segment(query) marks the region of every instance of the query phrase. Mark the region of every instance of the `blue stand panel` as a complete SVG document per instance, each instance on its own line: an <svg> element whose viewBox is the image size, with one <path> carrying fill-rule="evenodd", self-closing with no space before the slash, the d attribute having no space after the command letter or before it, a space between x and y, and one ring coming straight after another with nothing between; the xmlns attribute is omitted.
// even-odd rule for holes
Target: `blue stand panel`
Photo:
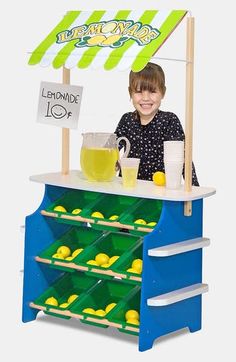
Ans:
<svg viewBox="0 0 236 362"><path fill-rule="evenodd" d="M192 202L192 215L188 217L184 216L184 202L164 201L161 217L154 231L148 235L144 237L143 252L143 265L141 295L140 322L139 345L139 350L143 351L151 348L154 340L159 337L168 333L187 327L188 326L191 332L201 329L201 295L168 305L159 307L147 305L147 299L156 296L166 293L198 283L202 283L202 248L192 251L165 257L158 257L148 256L148 250L154 248L179 242L186 240L202 237L202 200L197 200Z"/></svg>

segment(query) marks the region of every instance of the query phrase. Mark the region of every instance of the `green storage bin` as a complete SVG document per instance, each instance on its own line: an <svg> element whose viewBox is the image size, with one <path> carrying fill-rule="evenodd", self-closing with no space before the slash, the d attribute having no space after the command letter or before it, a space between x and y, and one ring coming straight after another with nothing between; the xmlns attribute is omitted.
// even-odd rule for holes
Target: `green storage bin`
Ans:
<svg viewBox="0 0 236 362"><path fill-rule="evenodd" d="M139 219L143 219L147 223L154 222L158 223L158 221L160 217L162 209L162 202L161 200L149 199L143 199L140 203L136 204L133 208L129 210L124 214L122 216L120 220L120 222L128 225L134 226L135 230L129 230L130 234L143 236L147 234L146 232L137 231L136 229L139 227L150 228L154 229L156 225L154 226L150 226L146 224L136 224L135 221Z"/></svg>
<svg viewBox="0 0 236 362"><path fill-rule="evenodd" d="M112 309L109 315L109 319L116 323L121 324L122 327L117 329L121 332L130 334L134 335L138 335L140 333L137 331L132 331L126 328L132 327L130 328L137 328L139 331L139 325L131 323L128 323L125 316L127 311L132 310L136 310L134 311L138 312L140 318L140 311L141 289L140 287L134 291L136 292L131 294L121 302L117 307L117 308Z"/></svg>
<svg viewBox="0 0 236 362"><path fill-rule="evenodd" d="M93 204L95 202L103 196L100 193L88 191L78 190L71 190L73 191L69 191L64 194L57 200L47 208L46 209L47 212L51 212L56 213L59 218L63 215L73 215L72 211L78 208L82 210L78 215L82 216L89 211ZM66 210L66 212L60 212L54 211L54 208L59 205L64 207Z"/></svg>
<svg viewBox="0 0 236 362"><path fill-rule="evenodd" d="M90 324L104 328L106 328L109 326L98 322L100 321L105 319L110 320L109 316L113 310L117 308L122 300L124 298L130 294L134 293L136 286L118 281L112 281L104 280L99 282L95 287L88 292L86 296L71 307L71 312L85 316L84 319L79 320L84 323ZM113 302L117 305L107 313L103 316L83 312L84 309L88 308L92 308L94 311L101 310L105 311L106 307ZM97 322L89 321L88 318L94 318Z"/></svg>
<svg viewBox="0 0 236 362"><path fill-rule="evenodd" d="M72 274L66 273L58 279L42 294L38 298L34 300L34 304L46 307L46 311L43 311L47 314L67 319L71 318L70 317L55 313L49 311L50 308L56 309L61 311L62 310L71 310L71 309L77 300L82 300L84 295L97 283L97 278L92 277L85 274L81 272L77 272ZM60 307L60 304L66 303L69 297L75 294L79 296L76 299L66 307ZM51 297L55 298L58 302L59 306L54 306L46 304L45 305L45 301Z"/></svg>
<svg viewBox="0 0 236 362"><path fill-rule="evenodd" d="M94 203L90 209L84 215L88 218L92 218L96 223L91 223L91 227L95 229L101 230L102 229L112 231L119 231L116 227L95 224L100 220L110 222L118 221L119 222L122 216L127 210L137 204L141 201L136 197L125 196L119 195L105 194L102 198L98 199L96 203ZM100 218L92 217L91 214L96 211L103 214L104 218ZM111 220L110 217L116 215L119 217L115 220Z"/></svg>
<svg viewBox="0 0 236 362"><path fill-rule="evenodd" d="M135 247L123 254L122 258L118 259L113 268L112 269L113 271L118 273L121 274L126 275L127 280L128 280L132 283L141 283L141 279L140 282L130 279L130 277L142 277L142 274L137 272L130 272L126 270L130 268L131 268L133 260L138 259L143 259L143 241L141 238L141 240Z"/></svg>
<svg viewBox="0 0 236 362"><path fill-rule="evenodd" d="M53 255L56 254L57 249L62 246L66 246L70 248L72 254L75 250L80 248L84 249L90 245L104 234L103 232L87 227L83 226L79 226L77 227L73 227L68 231L59 239L53 243L45 250L40 253L39 256L40 257L51 261L52 265L57 261L61 261L64 263L69 263L71 262L76 263L76 256L71 260L54 258ZM70 268L65 268L61 266L56 265L55 267L63 270L70 271L74 270Z"/></svg>
<svg viewBox="0 0 236 362"><path fill-rule="evenodd" d="M118 232L116 233L110 232L104 235L89 247L85 249L82 253L77 256L75 262L79 265L87 266L90 270L94 268L97 270L103 270L113 269L118 261L122 256L125 253L137 245L137 243L140 243L140 238L136 236L132 236L127 233ZM100 253L105 253L110 258L113 256L119 256L120 258L113 263L110 267L106 268L100 266L87 264L88 260L95 260L96 255ZM113 276L107 276L103 274L103 278L108 278L109 280Z"/></svg>

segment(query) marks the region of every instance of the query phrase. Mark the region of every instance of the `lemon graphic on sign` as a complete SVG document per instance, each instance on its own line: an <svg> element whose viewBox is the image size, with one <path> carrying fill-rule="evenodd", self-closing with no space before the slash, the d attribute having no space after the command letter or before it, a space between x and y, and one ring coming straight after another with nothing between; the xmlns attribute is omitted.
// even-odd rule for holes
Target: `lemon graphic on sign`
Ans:
<svg viewBox="0 0 236 362"><path fill-rule="evenodd" d="M91 37L91 38L87 40L87 44L90 45L94 46L97 45L101 44L105 39L106 41L106 36L102 35L96 35L98 36Z"/></svg>
<svg viewBox="0 0 236 362"><path fill-rule="evenodd" d="M101 45L109 46L117 42L121 37L121 35L112 35L108 37L103 41L102 41Z"/></svg>

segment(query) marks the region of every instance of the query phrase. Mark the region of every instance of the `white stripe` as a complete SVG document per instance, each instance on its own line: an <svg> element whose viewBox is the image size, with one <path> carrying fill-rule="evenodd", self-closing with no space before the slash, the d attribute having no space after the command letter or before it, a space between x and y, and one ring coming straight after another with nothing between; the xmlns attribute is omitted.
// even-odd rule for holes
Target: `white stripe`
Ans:
<svg viewBox="0 0 236 362"><path fill-rule="evenodd" d="M87 52L88 48L86 47L82 48L75 48L68 57L65 63L65 67L69 69L70 69L76 66L83 55L86 50ZM108 21L114 18L117 12L118 11L107 11L100 20L101 21Z"/></svg>
<svg viewBox="0 0 236 362"><path fill-rule="evenodd" d="M106 61L109 57L114 48L106 47L108 48L102 48L98 53L90 65L92 69L97 69L103 67ZM145 12L142 10L134 10L136 11L131 11L127 18L127 20L133 20L134 22L138 21L143 14Z"/></svg>
<svg viewBox="0 0 236 362"><path fill-rule="evenodd" d="M143 50L143 47L139 45L135 42L124 54L121 60L117 66L118 71L119 70L125 70L131 68L132 64L136 58L139 53ZM170 15L171 11L163 10L165 11L158 11L158 12L149 25L150 25L154 28L155 28L159 29L165 21L169 15Z"/></svg>
<svg viewBox="0 0 236 362"><path fill-rule="evenodd" d="M56 42L52 44L45 53L41 60L39 64L43 67L49 66L57 55L60 50L66 45L65 43L57 44ZM92 12L90 11L83 11L85 12L81 12L68 29L69 30L75 27L85 23L87 19L91 16Z"/></svg>

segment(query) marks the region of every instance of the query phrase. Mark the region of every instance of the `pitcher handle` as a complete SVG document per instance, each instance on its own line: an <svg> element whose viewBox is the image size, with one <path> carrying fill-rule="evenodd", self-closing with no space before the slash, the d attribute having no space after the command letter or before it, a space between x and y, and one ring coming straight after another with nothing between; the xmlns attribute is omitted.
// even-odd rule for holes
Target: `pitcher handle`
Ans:
<svg viewBox="0 0 236 362"><path fill-rule="evenodd" d="M122 136L123 137L119 137L117 140L117 144L119 144L120 141L123 140L126 142L126 150L123 155L122 157L127 157L130 151L130 146L131 148L130 142L127 138Z"/></svg>

